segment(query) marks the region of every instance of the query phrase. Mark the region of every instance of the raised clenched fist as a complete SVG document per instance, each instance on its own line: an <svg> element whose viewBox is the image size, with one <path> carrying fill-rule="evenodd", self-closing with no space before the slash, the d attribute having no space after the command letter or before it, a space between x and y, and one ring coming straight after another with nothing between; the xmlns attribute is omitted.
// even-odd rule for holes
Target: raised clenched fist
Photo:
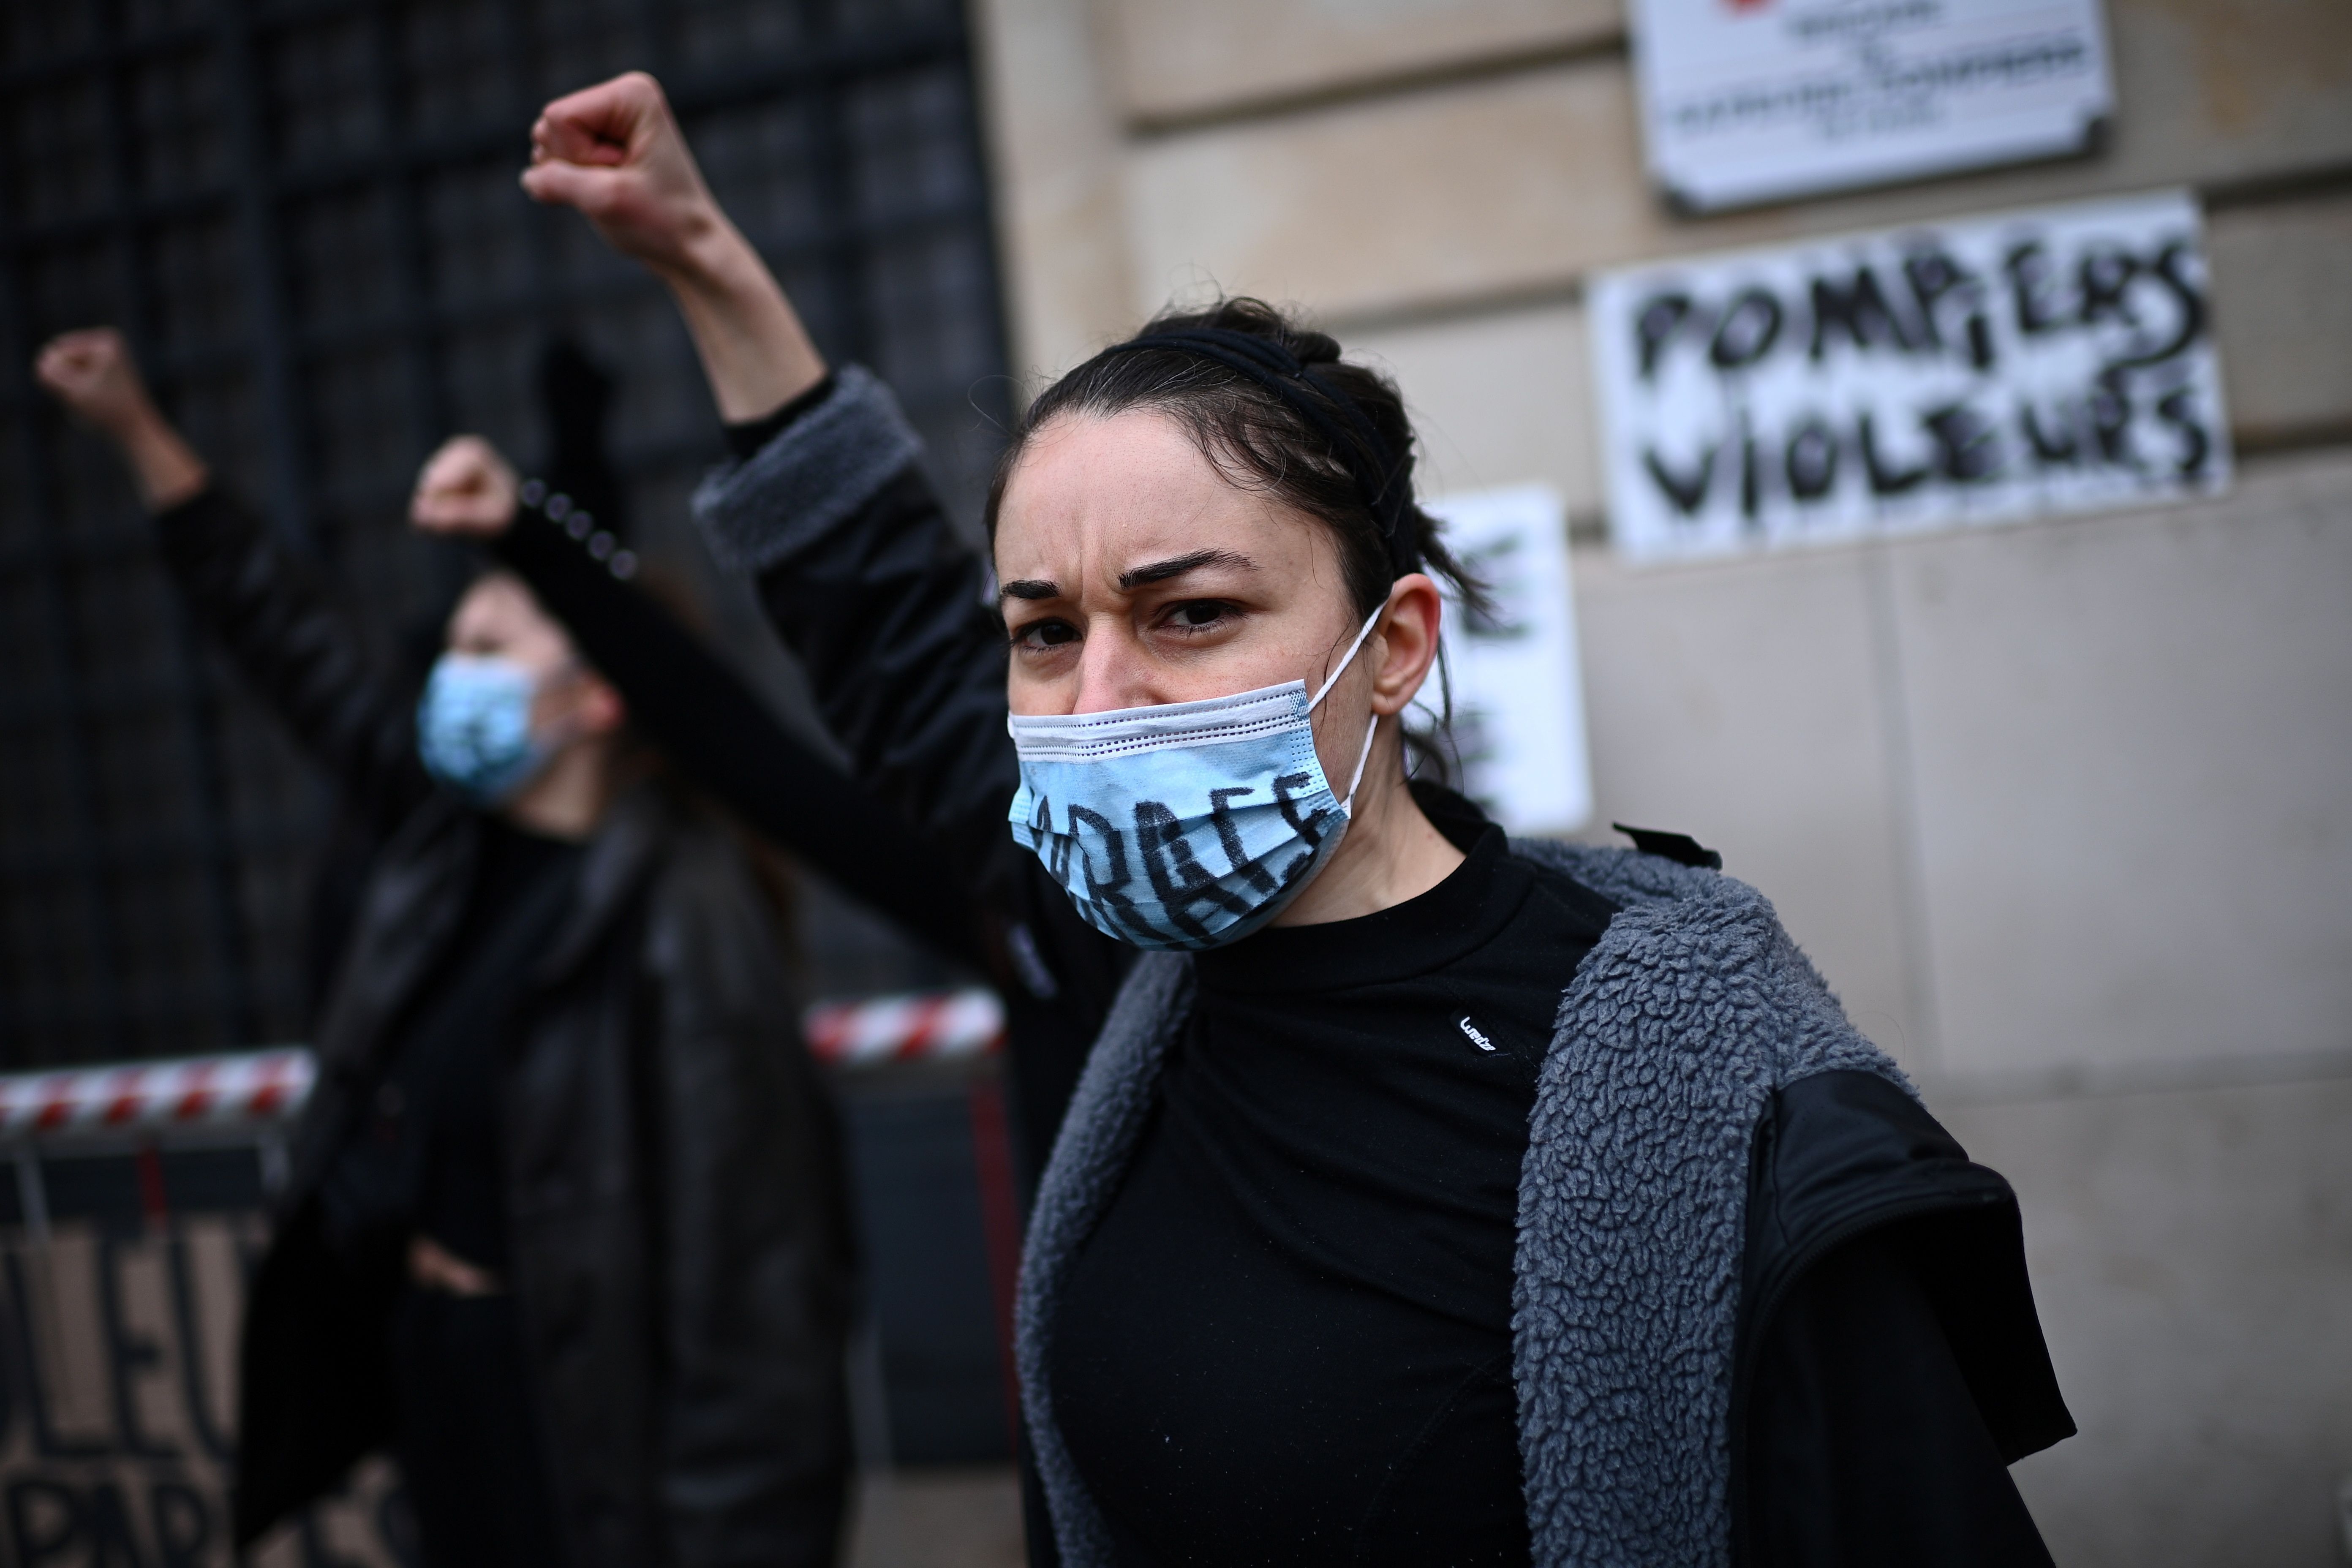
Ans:
<svg viewBox="0 0 2352 1568"><path fill-rule="evenodd" d="M695 242L726 226L658 83L644 72L630 72L555 100L545 107L531 131L532 162L521 177L525 191L539 202L573 206L588 218L609 245L660 271L688 267Z"/></svg>
<svg viewBox="0 0 2352 1568"><path fill-rule="evenodd" d="M163 510L194 498L209 484L209 473L200 458L162 415L150 396L126 341L114 328L92 328L66 332L48 342L37 357L34 370L40 384L72 412L114 442L129 461L144 501L154 510Z"/></svg>
<svg viewBox="0 0 2352 1568"><path fill-rule="evenodd" d="M634 71L549 103L532 128L533 159L521 182L533 199L579 209L613 247L645 263L669 287L693 337L722 418L737 423L763 416L822 380L825 364L763 259L720 210L699 173L659 84Z"/></svg>
<svg viewBox="0 0 2352 1568"><path fill-rule="evenodd" d="M152 406L134 360L121 333L111 328L91 328L65 332L45 345L34 366L38 382L76 415L101 431L119 437L152 414Z"/></svg>
<svg viewBox="0 0 2352 1568"><path fill-rule="evenodd" d="M412 496L411 521L420 531L446 537L492 538L503 532L515 516L519 487L515 470L488 441L479 436L461 435L446 441L422 467Z"/></svg>

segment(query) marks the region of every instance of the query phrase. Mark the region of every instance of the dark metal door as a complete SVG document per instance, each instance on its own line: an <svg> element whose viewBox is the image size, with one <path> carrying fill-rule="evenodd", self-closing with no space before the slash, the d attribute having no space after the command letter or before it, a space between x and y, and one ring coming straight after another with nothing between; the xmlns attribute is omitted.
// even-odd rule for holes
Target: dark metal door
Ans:
<svg viewBox="0 0 2352 1568"><path fill-rule="evenodd" d="M545 98L636 66L665 79L719 195L785 280L828 354L867 362L895 384L930 441L944 488L971 510L1005 398L1004 357L967 37L956 0L56 0L0 10L0 1067L245 1046L303 1034L309 882L328 806L306 769L197 643L158 574L143 520L109 453L46 407L24 367L52 331L107 321L130 331L163 403L229 481L354 586L392 652L446 586L401 521L414 468L445 434L480 430L527 463L547 448L533 379L545 344L567 334L621 380L609 433L643 555L693 569L683 501L698 470L719 453L716 419L670 303L636 268L606 254L573 215L535 210L516 188L530 120ZM753 664L790 688L741 601L720 598L719 627ZM819 952L819 988L868 989L895 978L887 963L829 988Z"/></svg>

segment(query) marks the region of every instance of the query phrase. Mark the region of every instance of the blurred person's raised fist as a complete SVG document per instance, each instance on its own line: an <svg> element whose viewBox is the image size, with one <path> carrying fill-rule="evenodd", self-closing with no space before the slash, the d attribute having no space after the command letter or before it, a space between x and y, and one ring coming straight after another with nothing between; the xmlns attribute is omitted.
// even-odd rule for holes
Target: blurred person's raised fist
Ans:
<svg viewBox="0 0 2352 1568"><path fill-rule="evenodd" d="M100 431L119 437L153 414L152 405L127 342L116 329L102 327L70 331L51 340L41 351L34 366L38 382L70 411Z"/></svg>
<svg viewBox="0 0 2352 1568"><path fill-rule="evenodd" d="M576 207L613 247L662 271L688 266L696 242L725 226L657 80L644 72L630 72L549 102L531 129L532 160L521 177L525 191L539 202Z"/></svg>
<svg viewBox="0 0 2352 1568"><path fill-rule="evenodd" d="M165 510L191 499L207 488L210 476L202 460L154 405L124 337L113 328L89 328L66 332L51 340L36 358L35 372L38 383L71 412L113 441L129 462L142 499L152 510Z"/></svg>
<svg viewBox="0 0 2352 1568"><path fill-rule="evenodd" d="M421 468L412 498L410 521L420 531L443 537L491 538L502 533L510 524L517 510L519 486L516 471L489 441L478 436L462 435L447 439Z"/></svg>

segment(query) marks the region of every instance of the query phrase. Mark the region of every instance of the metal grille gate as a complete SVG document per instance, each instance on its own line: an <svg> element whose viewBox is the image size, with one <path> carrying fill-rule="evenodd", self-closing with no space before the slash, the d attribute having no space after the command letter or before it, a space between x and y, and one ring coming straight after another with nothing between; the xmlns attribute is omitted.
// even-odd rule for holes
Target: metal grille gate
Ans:
<svg viewBox="0 0 2352 1568"><path fill-rule="evenodd" d="M664 78L721 198L782 275L828 354L872 363L906 398L950 496L973 506L1007 393L966 31L957 0L59 0L0 11L0 1065L15 1067L218 1048L300 1034L306 888L326 804L301 763L198 643L162 580L139 510L109 452L62 425L25 373L38 342L62 328L109 321L129 331L162 401L227 480L352 585L386 639L436 601L434 557L404 536L400 515L415 463L447 432L478 429L526 462L545 449L532 377L543 344L567 333L622 379L610 432L643 555L699 560L682 531L686 489L719 448L715 417L667 300L568 214L539 212L516 189L530 120L546 97L639 65ZM725 628L772 675L777 658L751 646L740 601Z"/></svg>

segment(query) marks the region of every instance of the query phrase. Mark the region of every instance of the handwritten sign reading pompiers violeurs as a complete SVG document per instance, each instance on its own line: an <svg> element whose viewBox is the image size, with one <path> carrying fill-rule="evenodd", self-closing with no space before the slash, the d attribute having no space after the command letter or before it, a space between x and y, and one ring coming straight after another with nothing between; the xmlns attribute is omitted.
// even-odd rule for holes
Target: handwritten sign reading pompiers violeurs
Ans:
<svg viewBox="0 0 2352 1568"><path fill-rule="evenodd" d="M2131 505L2216 492L2227 485L2231 461L2210 324L2199 209L2183 192L1981 217L1654 266L1599 277L1590 292L1612 533L1622 552L1638 561L1687 558Z"/></svg>

